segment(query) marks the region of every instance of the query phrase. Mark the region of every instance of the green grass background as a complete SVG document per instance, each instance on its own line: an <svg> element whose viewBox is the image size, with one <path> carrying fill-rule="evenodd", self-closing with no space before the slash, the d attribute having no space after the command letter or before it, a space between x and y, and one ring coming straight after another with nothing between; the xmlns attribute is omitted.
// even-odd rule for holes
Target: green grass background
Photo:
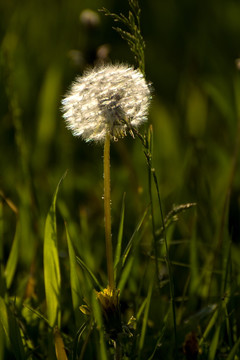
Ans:
<svg viewBox="0 0 240 360"><path fill-rule="evenodd" d="M121 295L123 320L126 324L132 315L138 318L133 342L127 340L129 358L186 358L181 348L186 334L194 330L200 342L202 359L239 359L240 314L239 301L240 259L240 182L239 157L240 81L236 61L240 53L240 3L236 1L150 1L140 1L142 32L145 42L146 77L153 85L153 98L148 122L153 125L153 164L158 178L164 214L168 213L174 205L196 202L197 206L179 214L179 220L166 231L174 285L178 333L177 356L172 353L174 346L168 278L163 240L159 238L158 251L160 270L160 293L155 280L152 291L150 285L155 272L150 212L148 212L138 233L132 256L133 265ZM78 291L73 305L71 293L73 284L70 280L71 264L64 222L65 220L75 250L103 286L107 285L105 255L103 205L102 146L84 143L81 139L74 138L66 128L60 112L60 102L75 76L101 60L101 49L106 55L104 61L136 63L127 45L112 28L113 20L96 11L104 6L112 12L128 14L129 6L127 1L37 1L24 0L0 2L0 257L1 264L0 303L1 320L0 333L0 358L7 359L20 358L55 359L54 347L46 321L39 316L47 317L43 264L43 243L46 218L58 183L63 174L68 171L60 186L56 203L57 242L61 276L60 297L62 334L69 355L78 330L87 318L76 308L77 300L81 306L84 298L91 298L91 287L84 271L77 265ZM124 249L135 230L149 203L147 166L141 143L129 136L112 145L111 152L113 244L116 248L123 196L125 192L125 212L122 243ZM103 358L104 347L99 354L98 330L87 343L85 332L79 342L78 352L86 340L85 359ZM86 7L96 12L97 22L90 26L79 16ZM160 228L162 223L157 204L157 193L153 190L156 227ZM25 304L38 312L33 313ZM149 312L145 311L149 300ZM146 322L146 335L144 328L144 318ZM139 131L146 132L147 126Z"/></svg>

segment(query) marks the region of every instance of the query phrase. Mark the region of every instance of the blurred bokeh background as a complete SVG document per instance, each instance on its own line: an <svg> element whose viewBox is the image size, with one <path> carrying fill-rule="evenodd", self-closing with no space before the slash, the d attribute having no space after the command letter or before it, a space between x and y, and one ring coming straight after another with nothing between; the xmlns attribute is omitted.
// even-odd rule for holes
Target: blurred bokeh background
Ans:
<svg viewBox="0 0 240 360"><path fill-rule="evenodd" d="M103 62L122 62L137 65L127 45L112 28L113 20L97 10L105 6L110 12L128 14L129 6L127 1L107 0L103 1L91 0L19 0L0 1L0 149L1 239L0 253L1 261L6 262L16 227L16 215L5 201L16 206L22 224L20 254L17 277L28 276L33 260L41 267L41 258L45 219L57 184L63 173L69 169L59 192L59 205L62 210L58 220L62 226L62 215L80 231L75 235L83 238L92 256L88 260L89 266L98 273L104 270L104 248L102 162L103 147L95 144L87 144L73 136L66 128L60 111L61 100L77 74L81 75L85 68ZM240 2L235 0L212 0L206 1L178 0L141 0L140 4L142 33L145 40L146 79L153 85L153 98L148 122L153 125L154 142L153 161L159 181L161 195L165 214L171 209L173 204L196 202L198 207L181 215L179 224L169 235L172 240L185 239L185 243L171 247L173 259L189 263L190 256L197 256L199 264L204 263L208 255L222 245L221 234L228 229L239 256L240 171L237 142L239 137L240 93L239 65L240 49ZM118 230L123 192L126 192L125 240L129 238L148 203L147 166L140 142L130 136L112 145L112 192L113 238ZM179 280L176 285L176 295L180 295L189 269L178 270ZM144 251L150 247L151 239L145 237L142 246ZM64 241L60 239L61 256L66 257ZM224 204L228 204L230 194L230 218L225 210ZM191 249L188 241L194 237L195 250ZM156 220L158 227L161 223L160 216ZM192 291L198 292L192 284ZM40 290L44 285L39 281Z"/></svg>

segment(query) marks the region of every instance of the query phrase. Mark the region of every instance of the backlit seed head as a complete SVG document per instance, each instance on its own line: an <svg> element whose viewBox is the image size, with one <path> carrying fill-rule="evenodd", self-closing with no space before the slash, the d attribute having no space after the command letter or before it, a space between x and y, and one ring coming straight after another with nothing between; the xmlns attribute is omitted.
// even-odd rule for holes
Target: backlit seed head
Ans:
<svg viewBox="0 0 240 360"><path fill-rule="evenodd" d="M62 101L63 116L66 122L68 128L72 131L74 136L80 136L87 141L94 141L103 142L108 132L113 140L126 136L128 130L131 132L131 128L136 128L146 121L151 97L151 92L149 86L140 71L136 70L129 66L120 65L106 65L97 67L84 73L82 77L77 77L73 83L68 93Z"/></svg>

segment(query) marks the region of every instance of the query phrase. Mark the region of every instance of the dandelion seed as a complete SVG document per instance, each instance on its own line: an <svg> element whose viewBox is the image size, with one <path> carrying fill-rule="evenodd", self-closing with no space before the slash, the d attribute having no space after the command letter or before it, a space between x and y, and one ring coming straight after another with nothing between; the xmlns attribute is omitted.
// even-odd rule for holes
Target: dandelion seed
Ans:
<svg viewBox="0 0 240 360"><path fill-rule="evenodd" d="M100 66L88 71L81 77L77 77L70 90L62 102L63 117L65 118L67 126L73 133L74 136L80 136L87 141L92 141L103 142L108 132L113 140L126 136L127 132L131 132L131 128L137 128L147 120L148 109L151 97L151 92L148 84L139 70L134 70L131 66L120 65L110 65Z"/></svg>

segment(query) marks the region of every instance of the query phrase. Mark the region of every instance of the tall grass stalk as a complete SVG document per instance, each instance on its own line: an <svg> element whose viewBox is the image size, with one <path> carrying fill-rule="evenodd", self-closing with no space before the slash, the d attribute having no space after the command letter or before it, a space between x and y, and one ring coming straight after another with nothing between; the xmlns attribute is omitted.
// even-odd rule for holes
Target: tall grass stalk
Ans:
<svg viewBox="0 0 240 360"><path fill-rule="evenodd" d="M141 141L143 145L148 167L148 179L149 195L151 207L152 228L153 238L153 244L155 255L155 262L157 279L159 274L158 257L157 240L155 224L155 216L153 203L152 180L153 180L156 189L162 225L164 241L166 253L166 260L169 276L170 290L170 294L172 310L175 342L175 349L177 345L176 316L174 296L174 284L166 236L166 232L161 200L157 176L155 170L152 165L152 127L150 126L147 139L140 134L136 129L130 129ZM130 9L128 18L122 14L118 15L110 12L106 9L102 9L107 16L111 16L115 22L118 22L127 27L129 31L125 31L119 27L114 27L114 28L128 44L130 49L134 55L139 68L144 75L145 73L145 60L144 55L145 43L141 33L140 20L140 16L141 10L137 0L129 0Z"/></svg>
<svg viewBox="0 0 240 360"><path fill-rule="evenodd" d="M159 189L158 182L156 174L155 169L150 169L154 171L152 171L153 178L155 185L157 193L158 200L161 217L163 229L164 242L165 246L166 254L166 261L169 275L169 279L170 293L172 310L173 318L174 331L175 345L175 351L177 347L177 340L176 319L175 301L174 288L174 283L172 270L167 241L165 225L163 213L162 206ZM154 241L156 237L154 235ZM157 257L157 252L156 255Z"/></svg>
<svg viewBox="0 0 240 360"><path fill-rule="evenodd" d="M153 240L153 244L155 255L155 262L157 278L159 273L158 260L158 252L157 245L158 237L156 233L155 220L155 214L153 205L153 201L152 180L153 180L156 189L159 208L162 225L162 232L164 240L166 255L166 262L168 270L169 276L169 286L172 311L174 332L174 336L175 350L177 349L177 336L176 315L175 302L174 287L174 283L171 264L168 247L166 234L166 230L161 198L160 193L157 176L155 169L152 165L152 126L150 126L149 131L148 138L142 136L137 130L133 129L134 134L139 138L143 146L148 168L148 180L149 194L151 209L152 226Z"/></svg>

